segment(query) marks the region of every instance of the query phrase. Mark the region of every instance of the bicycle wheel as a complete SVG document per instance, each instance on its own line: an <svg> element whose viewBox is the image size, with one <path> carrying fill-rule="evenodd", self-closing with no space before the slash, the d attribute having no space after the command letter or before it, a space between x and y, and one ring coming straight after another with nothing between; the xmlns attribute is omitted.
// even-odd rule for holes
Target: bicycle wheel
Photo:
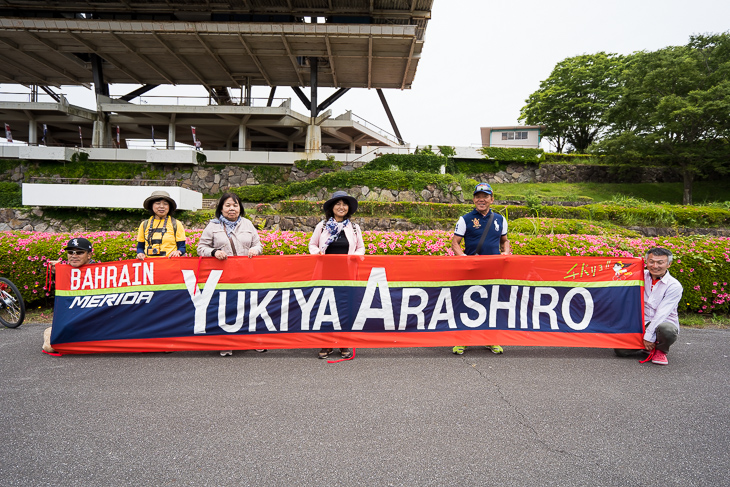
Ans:
<svg viewBox="0 0 730 487"><path fill-rule="evenodd" d="M9 280L5 278L0 278L0 322L5 326L9 328L15 328L19 326L23 323L25 316L25 307L23 299L17 287Z"/></svg>

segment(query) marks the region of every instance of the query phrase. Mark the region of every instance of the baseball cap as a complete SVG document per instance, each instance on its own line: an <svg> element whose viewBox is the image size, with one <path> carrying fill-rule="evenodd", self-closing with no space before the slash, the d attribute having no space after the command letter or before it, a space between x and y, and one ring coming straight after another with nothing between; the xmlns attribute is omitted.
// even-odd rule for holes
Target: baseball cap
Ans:
<svg viewBox="0 0 730 487"><path fill-rule="evenodd" d="M487 183L480 183L475 186L474 193L472 194L476 195L479 192L483 192L489 195L492 195L493 193L491 186Z"/></svg>
<svg viewBox="0 0 730 487"><path fill-rule="evenodd" d="M68 243L64 250L78 249L91 252L92 250L92 246L90 241L84 238L72 238Z"/></svg>

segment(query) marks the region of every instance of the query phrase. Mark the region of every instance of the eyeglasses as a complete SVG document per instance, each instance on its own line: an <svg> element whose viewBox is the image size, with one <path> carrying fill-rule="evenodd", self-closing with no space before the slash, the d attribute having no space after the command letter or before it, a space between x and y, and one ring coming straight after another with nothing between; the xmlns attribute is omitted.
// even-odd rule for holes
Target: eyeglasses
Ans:
<svg viewBox="0 0 730 487"><path fill-rule="evenodd" d="M88 251L82 250L67 250L67 254L70 255L83 255Z"/></svg>

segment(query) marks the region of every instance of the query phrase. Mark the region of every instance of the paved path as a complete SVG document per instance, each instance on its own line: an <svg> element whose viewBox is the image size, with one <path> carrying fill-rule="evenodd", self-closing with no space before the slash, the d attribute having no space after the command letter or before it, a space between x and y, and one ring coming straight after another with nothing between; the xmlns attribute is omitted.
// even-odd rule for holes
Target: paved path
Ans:
<svg viewBox="0 0 730 487"><path fill-rule="evenodd" d="M246 351L224 358L210 352L79 355L56 358L40 353L44 325L26 324L15 330L0 328L0 485L158 486L203 485L441 486L445 485L554 486L727 486L730 467L730 330L683 330L666 367L638 363L636 358L619 359L610 350L508 347L503 357L472 347L463 357L452 355L447 348L361 349L355 361L333 364L315 358L315 350L277 350L262 354Z"/></svg>

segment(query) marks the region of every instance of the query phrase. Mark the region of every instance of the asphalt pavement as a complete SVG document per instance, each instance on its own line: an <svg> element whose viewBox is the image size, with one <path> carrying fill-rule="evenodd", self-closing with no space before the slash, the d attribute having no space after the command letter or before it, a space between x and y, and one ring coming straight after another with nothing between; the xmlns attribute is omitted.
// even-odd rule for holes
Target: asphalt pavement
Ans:
<svg viewBox="0 0 730 487"><path fill-rule="evenodd" d="M669 365L638 364L638 357L618 358L609 349L510 347L500 357L483 348L470 347L464 356L451 355L450 348L358 349L355 361L330 364L316 358L316 350L239 351L229 358L210 352L71 355L53 357L40 353L45 325L24 323L19 329L0 328L0 486L225 486L232 485L411 486L492 485L507 486L727 486L730 467L730 330L683 329L669 356Z"/></svg>

